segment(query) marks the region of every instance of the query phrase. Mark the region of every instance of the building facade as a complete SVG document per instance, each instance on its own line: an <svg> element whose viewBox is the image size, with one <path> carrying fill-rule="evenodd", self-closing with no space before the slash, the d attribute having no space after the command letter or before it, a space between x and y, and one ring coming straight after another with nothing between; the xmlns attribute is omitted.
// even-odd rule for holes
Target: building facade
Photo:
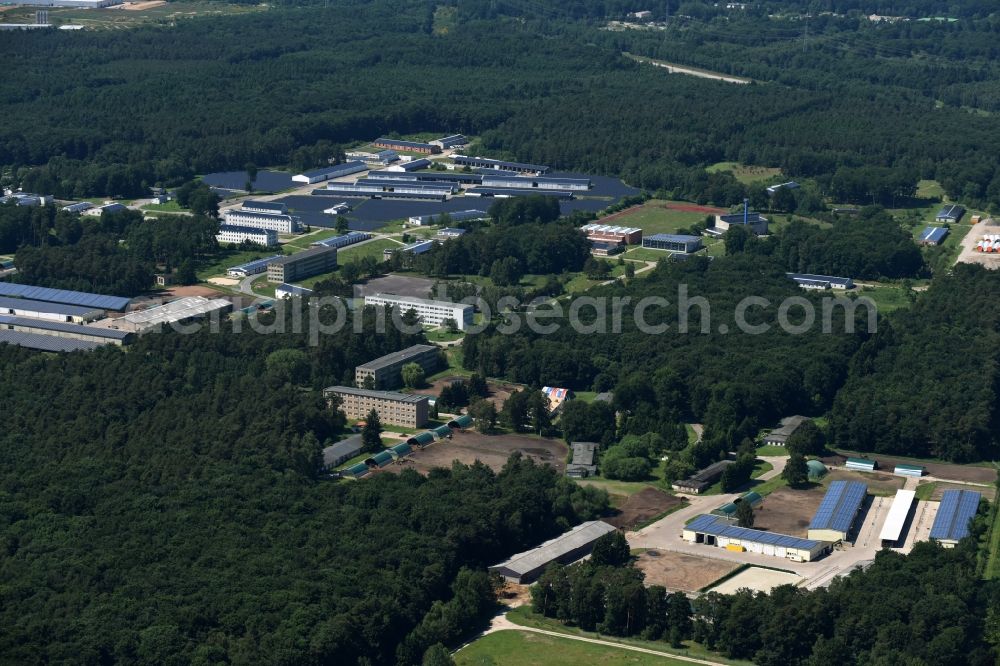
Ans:
<svg viewBox="0 0 1000 666"><path fill-rule="evenodd" d="M434 144L386 138L383 137L376 140L373 145L379 148L399 151L414 152L424 154L437 154L441 152L441 147Z"/></svg>
<svg viewBox="0 0 1000 666"><path fill-rule="evenodd" d="M355 160L336 165L310 170L292 177L293 181L299 183L312 184L357 173L366 170L368 167L364 162Z"/></svg>
<svg viewBox="0 0 1000 666"><path fill-rule="evenodd" d="M216 237L217 242L222 243L230 243L237 244L245 242L250 242L269 247L277 245L278 241L277 231L269 229L264 229L253 227L222 224L219 228L219 232Z"/></svg>
<svg viewBox="0 0 1000 666"><path fill-rule="evenodd" d="M463 330L473 322L474 307L470 304L464 304L379 293L365 297L365 305L398 307L402 314L413 309L424 325L429 326L439 326L449 319L453 319L459 330Z"/></svg>
<svg viewBox="0 0 1000 666"><path fill-rule="evenodd" d="M307 250L293 255L283 256L272 261L267 266L268 282L284 283L291 282L334 270L337 266L337 247L314 246Z"/></svg>
<svg viewBox="0 0 1000 666"><path fill-rule="evenodd" d="M412 363L418 364L429 375L437 371L440 364L440 351L435 345L415 345L406 349L389 354L360 365L356 367L355 382L358 387L363 387L367 384L375 390L393 389L400 387L403 383L401 373L403 366Z"/></svg>
<svg viewBox="0 0 1000 666"><path fill-rule="evenodd" d="M340 408L349 420L360 420L366 418L372 409L377 412L382 423L404 427L417 428L423 426L428 421L429 407L429 396L363 389L351 387L335 386L324 389L324 395L328 400L336 396L340 402Z"/></svg>
<svg viewBox="0 0 1000 666"><path fill-rule="evenodd" d="M702 248L702 239L698 236L670 234L656 234L642 238L642 247L652 249L689 254Z"/></svg>
<svg viewBox="0 0 1000 666"><path fill-rule="evenodd" d="M297 218L285 214L265 213L241 209L239 210L229 210L224 213L224 221L226 225L249 227L272 230L278 233L295 233L300 229Z"/></svg>

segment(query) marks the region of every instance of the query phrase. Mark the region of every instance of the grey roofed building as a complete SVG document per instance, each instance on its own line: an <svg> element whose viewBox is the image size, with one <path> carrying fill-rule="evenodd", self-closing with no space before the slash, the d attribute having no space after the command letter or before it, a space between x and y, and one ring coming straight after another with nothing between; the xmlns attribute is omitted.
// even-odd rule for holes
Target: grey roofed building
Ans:
<svg viewBox="0 0 1000 666"><path fill-rule="evenodd" d="M521 584L529 583L538 578L548 565L554 562L568 563L588 554L592 549L595 542L603 535L616 531L614 527L601 521L589 521L581 524L560 536L545 542L535 548L515 555L505 561L489 567L489 571L497 573L510 582Z"/></svg>
<svg viewBox="0 0 1000 666"><path fill-rule="evenodd" d="M687 479L683 480L674 481L671 487L675 490L699 494L707 489L721 477L727 467L735 462L727 459L712 464L693 475Z"/></svg>
<svg viewBox="0 0 1000 666"><path fill-rule="evenodd" d="M935 220L939 222L958 222L965 213L965 209L963 206L956 204L950 204L943 206L937 214Z"/></svg>
<svg viewBox="0 0 1000 666"><path fill-rule="evenodd" d="M132 338L131 334L125 331L86 325L58 322L41 319L4 315L0 315L0 329L5 327L10 330L33 333L40 333L46 336L50 331L53 336L60 337L67 337L98 342L104 342L121 344Z"/></svg>
<svg viewBox="0 0 1000 666"><path fill-rule="evenodd" d="M780 425L763 438L763 444L767 445L784 446L788 438L809 418L798 415L782 418Z"/></svg>
<svg viewBox="0 0 1000 666"><path fill-rule="evenodd" d="M281 214L288 214L288 209L285 203L254 200L247 200L242 203L242 209L250 211L267 212Z"/></svg>
<svg viewBox="0 0 1000 666"><path fill-rule="evenodd" d="M20 312L27 312L44 313L76 319L93 319L104 313L100 308L81 306L19 298L0 296L0 313L16 315Z"/></svg>
<svg viewBox="0 0 1000 666"><path fill-rule="evenodd" d="M918 242L925 245L937 245L941 243L949 233L949 229L942 227L926 227L921 233L918 239Z"/></svg>
<svg viewBox="0 0 1000 666"><path fill-rule="evenodd" d="M584 478L595 473L597 468L595 461L596 455L598 448L598 444L593 442L573 442L571 446L573 454L572 461L566 468L566 476Z"/></svg>
<svg viewBox="0 0 1000 666"><path fill-rule="evenodd" d="M84 351L91 351L105 345L99 343L83 340L10 330L0 329L0 344L10 344L40 351L57 352Z"/></svg>
<svg viewBox="0 0 1000 666"><path fill-rule="evenodd" d="M438 347L431 345L426 345L418 344L399 351L388 354L357 366L358 369L373 370L377 370L403 362L414 358L422 354L432 352L437 353Z"/></svg>
<svg viewBox="0 0 1000 666"><path fill-rule="evenodd" d="M602 392L597 394L594 398L594 402L601 402L612 403L614 396L613 392Z"/></svg>
<svg viewBox="0 0 1000 666"><path fill-rule="evenodd" d="M853 279L844 277L796 273L786 273L786 276L794 281L801 286L808 288L821 288L852 289L854 286Z"/></svg>
<svg viewBox="0 0 1000 666"><path fill-rule="evenodd" d="M544 173L549 170L549 166L526 163L513 162L475 156L474 157L459 155L453 155L452 158L455 164L461 166L467 166L479 168L485 168L515 172L527 172Z"/></svg>
<svg viewBox="0 0 1000 666"><path fill-rule="evenodd" d="M337 466L361 453L363 448L362 439L362 435L358 433L336 443L323 449L323 466L327 469Z"/></svg>

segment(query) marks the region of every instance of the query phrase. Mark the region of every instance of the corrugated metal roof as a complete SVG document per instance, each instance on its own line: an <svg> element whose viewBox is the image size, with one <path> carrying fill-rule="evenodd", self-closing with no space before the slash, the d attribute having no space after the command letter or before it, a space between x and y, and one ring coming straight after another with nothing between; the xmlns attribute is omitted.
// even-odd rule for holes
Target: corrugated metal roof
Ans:
<svg viewBox="0 0 1000 666"><path fill-rule="evenodd" d="M105 345L101 343L47 335L0 329L0 344L10 344L41 351L56 352L91 351Z"/></svg>
<svg viewBox="0 0 1000 666"><path fill-rule="evenodd" d="M390 451L383 451L372 456L369 460L373 462L379 467L383 467L391 463L394 459Z"/></svg>
<svg viewBox="0 0 1000 666"><path fill-rule="evenodd" d="M943 227L927 227L922 232L919 238L920 242L931 243L939 243L948 235L949 230Z"/></svg>
<svg viewBox="0 0 1000 666"><path fill-rule="evenodd" d="M930 533L930 539L953 541L958 541L969 534L969 523L976 514L981 498L980 493L968 490L945 490Z"/></svg>
<svg viewBox="0 0 1000 666"><path fill-rule="evenodd" d="M123 340L130 336L128 332L119 330L76 324L7 315L0 315L0 323L19 327L46 330L56 332L72 333L111 340Z"/></svg>
<svg viewBox="0 0 1000 666"><path fill-rule="evenodd" d="M363 463L358 463L344 470L344 473L357 477L365 476L368 473L369 469L367 465Z"/></svg>
<svg viewBox="0 0 1000 666"><path fill-rule="evenodd" d="M370 390L343 386L335 386L324 389L324 394L344 394L405 402L416 403L428 400L428 396L385 391Z"/></svg>
<svg viewBox="0 0 1000 666"><path fill-rule="evenodd" d="M367 370L372 371L407 361L432 352L437 353L438 347L431 345L418 344L399 351L388 354L357 366L356 370Z"/></svg>
<svg viewBox="0 0 1000 666"><path fill-rule="evenodd" d="M435 435L442 438L451 435L452 431L450 427L446 425L435 427L432 431Z"/></svg>
<svg viewBox="0 0 1000 666"><path fill-rule="evenodd" d="M413 452L412 448L409 444L405 443L401 443L394 446L390 449L391 453L397 457L402 457L410 454ZM430 433L422 433L425 434L430 435Z"/></svg>
<svg viewBox="0 0 1000 666"><path fill-rule="evenodd" d="M434 441L434 433L429 431L427 432L423 432L413 436L408 439L408 442L412 442L419 445L425 445L430 443Z"/></svg>
<svg viewBox="0 0 1000 666"><path fill-rule="evenodd" d="M915 491L902 489L897 491L892 505L887 516L880 534L880 540L885 541L897 541L900 537L910 509L915 497Z"/></svg>
<svg viewBox="0 0 1000 666"><path fill-rule="evenodd" d="M466 194L476 196L512 197L517 196L543 196L554 197L562 199L572 199L574 195L573 191L548 189L513 188L491 187L474 187L467 190Z"/></svg>
<svg viewBox="0 0 1000 666"><path fill-rule="evenodd" d="M356 434L323 449L324 465L329 465L336 461L345 457L349 458L361 453L362 447L362 438L361 434Z"/></svg>
<svg viewBox="0 0 1000 666"><path fill-rule="evenodd" d="M726 538L810 551L820 545L818 541L734 526L716 516L702 514L683 528L686 530Z"/></svg>
<svg viewBox="0 0 1000 666"><path fill-rule="evenodd" d="M663 233L646 236L644 240L683 243L691 243L700 241L700 237L698 236L673 234L661 234Z"/></svg>
<svg viewBox="0 0 1000 666"><path fill-rule="evenodd" d="M817 511L809 525L809 529L827 529L844 533L848 532L867 494L867 485L858 481L848 481L838 480L832 482Z"/></svg>
<svg viewBox="0 0 1000 666"><path fill-rule="evenodd" d="M10 309L82 317L101 311L100 308L71 305L60 303L56 303L19 298L0 296L0 309Z"/></svg>
<svg viewBox="0 0 1000 666"><path fill-rule="evenodd" d="M468 415L461 415L448 422L449 427L458 428L467 428L473 424L473 418Z"/></svg>
<svg viewBox="0 0 1000 666"><path fill-rule="evenodd" d="M121 319L138 327L149 328L162 324L180 321L194 317L203 316L213 312L225 310L232 307L232 303L224 299L209 299L199 296L181 298L155 307L127 314Z"/></svg>
<svg viewBox="0 0 1000 666"><path fill-rule="evenodd" d="M592 543L602 536L615 531L614 527L601 521L590 521L577 526L560 536L548 541L533 549L513 556L509 559L494 566L489 569L504 569L519 575L525 575L545 566L549 563L555 561L573 551Z"/></svg>
<svg viewBox="0 0 1000 666"><path fill-rule="evenodd" d="M950 204L942 207L939 211L936 216L937 219L942 219L959 220L964 214L965 210L963 206L956 204Z"/></svg>
<svg viewBox="0 0 1000 666"><path fill-rule="evenodd" d="M126 309L132 299L129 298L49 288L5 282L0 282L0 295L20 297L42 301L120 311Z"/></svg>
<svg viewBox="0 0 1000 666"><path fill-rule="evenodd" d="M851 278L847 278L835 276L831 276L812 274L786 273L786 276L795 281L803 281L820 282L834 284L848 285L853 282Z"/></svg>
<svg viewBox="0 0 1000 666"><path fill-rule="evenodd" d="M480 157L472 157L460 155L453 155L452 158L455 163L461 165L507 169L514 171L524 170L544 173L549 170L549 166L525 163L512 162Z"/></svg>

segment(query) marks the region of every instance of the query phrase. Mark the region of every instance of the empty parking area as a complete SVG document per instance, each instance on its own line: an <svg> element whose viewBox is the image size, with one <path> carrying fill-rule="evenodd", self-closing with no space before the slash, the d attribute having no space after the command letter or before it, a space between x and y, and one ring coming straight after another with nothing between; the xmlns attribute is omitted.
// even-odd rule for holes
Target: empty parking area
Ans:
<svg viewBox="0 0 1000 666"><path fill-rule="evenodd" d="M732 594L743 588L766 593L781 585L797 585L803 578L794 573L757 567L749 567L716 586L712 587L709 591L725 594Z"/></svg>
<svg viewBox="0 0 1000 666"><path fill-rule="evenodd" d="M426 474L430 469L437 467L451 467L453 461L457 460L466 464L471 464L478 460L496 471L500 470L513 452L520 452L523 456L531 458L537 463L551 465L560 473L564 472L568 448L562 441L527 437L518 435L503 435L489 436L470 431L455 433L452 439L438 441L424 449L415 451L398 464L386 468L396 471L409 467Z"/></svg>
<svg viewBox="0 0 1000 666"><path fill-rule="evenodd" d="M651 549L640 554L635 565L645 573L645 585L661 585L671 592L680 591L687 593L695 593L737 569L740 563L705 557L701 557L678 552Z"/></svg>

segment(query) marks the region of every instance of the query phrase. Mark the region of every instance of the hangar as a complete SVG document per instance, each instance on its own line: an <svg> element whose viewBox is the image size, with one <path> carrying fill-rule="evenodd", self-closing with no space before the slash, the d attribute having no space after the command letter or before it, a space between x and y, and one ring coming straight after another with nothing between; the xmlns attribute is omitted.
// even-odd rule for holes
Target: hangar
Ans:
<svg viewBox="0 0 1000 666"><path fill-rule="evenodd" d="M601 521L589 521L581 524L560 536L546 542L535 548L513 556L505 561L490 567L489 571L498 573L509 582L520 584L527 584L537 579L549 564L556 562L565 563L571 562L590 553L595 542L604 535L616 531L614 527Z"/></svg>

